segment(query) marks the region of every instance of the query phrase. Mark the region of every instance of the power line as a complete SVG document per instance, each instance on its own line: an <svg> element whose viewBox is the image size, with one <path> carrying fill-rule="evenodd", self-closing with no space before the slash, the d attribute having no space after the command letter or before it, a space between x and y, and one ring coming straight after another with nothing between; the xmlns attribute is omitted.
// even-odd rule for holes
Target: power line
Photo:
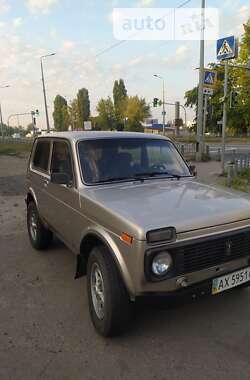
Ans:
<svg viewBox="0 0 250 380"><path fill-rule="evenodd" d="M115 48L131 40L123 40L119 41L102 50L95 55L94 58L96 58ZM186 0L177 6L176 9L182 8L186 6L186 5L192 1L193 0ZM163 16L164 18L170 14L172 13L169 13ZM138 34L139 32L135 33ZM134 36L135 34L131 35ZM166 43L165 41L164 44Z"/></svg>

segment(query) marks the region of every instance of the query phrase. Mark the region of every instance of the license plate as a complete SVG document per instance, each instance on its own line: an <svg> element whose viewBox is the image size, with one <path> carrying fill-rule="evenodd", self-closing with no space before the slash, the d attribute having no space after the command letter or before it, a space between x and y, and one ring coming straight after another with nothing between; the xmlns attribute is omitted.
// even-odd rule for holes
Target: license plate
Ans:
<svg viewBox="0 0 250 380"><path fill-rule="evenodd" d="M236 287L249 281L250 281L250 267L243 269L229 274L224 276L213 279L212 286L212 294L217 294L226 290Z"/></svg>

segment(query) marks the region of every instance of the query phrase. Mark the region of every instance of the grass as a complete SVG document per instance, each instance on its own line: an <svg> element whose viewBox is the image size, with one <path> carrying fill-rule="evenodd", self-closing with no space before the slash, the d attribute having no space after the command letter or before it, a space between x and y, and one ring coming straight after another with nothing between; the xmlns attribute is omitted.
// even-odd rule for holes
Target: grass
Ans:
<svg viewBox="0 0 250 380"><path fill-rule="evenodd" d="M27 153L30 153L32 146L32 144L20 143L9 143L11 144L4 143L0 143L0 155L7 155L12 156L23 157L27 155Z"/></svg>
<svg viewBox="0 0 250 380"><path fill-rule="evenodd" d="M232 182L232 187L235 191L236 190L244 192L250 192L250 169L242 169L241 171L237 173L237 175L233 177ZM227 185L227 180L225 179L223 183L226 187ZM226 177L226 174L225 175Z"/></svg>

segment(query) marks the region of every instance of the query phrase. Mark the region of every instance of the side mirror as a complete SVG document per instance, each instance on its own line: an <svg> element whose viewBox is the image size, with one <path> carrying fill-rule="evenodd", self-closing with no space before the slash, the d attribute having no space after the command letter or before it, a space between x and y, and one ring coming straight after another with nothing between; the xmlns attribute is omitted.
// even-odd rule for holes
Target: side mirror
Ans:
<svg viewBox="0 0 250 380"><path fill-rule="evenodd" d="M189 165L189 168L190 172L193 176L197 176L197 172L196 167L195 165Z"/></svg>
<svg viewBox="0 0 250 380"><path fill-rule="evenodd" d="M51 173L51 183L58 184L67 185L68 187L71 183L70 179L67 173Z"/></svg>

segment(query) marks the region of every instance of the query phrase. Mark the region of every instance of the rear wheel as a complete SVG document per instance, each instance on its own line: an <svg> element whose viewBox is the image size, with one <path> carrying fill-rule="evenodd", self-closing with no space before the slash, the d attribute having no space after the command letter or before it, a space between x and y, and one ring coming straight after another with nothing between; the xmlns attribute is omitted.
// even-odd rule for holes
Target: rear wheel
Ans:
<svg viewBox="0 0 250 380"><path fill-rule="evenodd" d="M31 243L34 248L38 250L46 249L50 244L52 240L53 236L51 231L46 228L40 218L39 215L37 208L34 202L30 202L28 205L27 210L27 227L30 240Z"/></svg>
<svg viewBox="0 0 250 380"><path fill-rule="evenodd" d="M87 273L87 287L90 315L95 328L99 334L106 337L117 335L126 327L130 317L131 305L126 289L114 261L107 248L103 246L98 246L91 251L88 262Z"/></svg>

